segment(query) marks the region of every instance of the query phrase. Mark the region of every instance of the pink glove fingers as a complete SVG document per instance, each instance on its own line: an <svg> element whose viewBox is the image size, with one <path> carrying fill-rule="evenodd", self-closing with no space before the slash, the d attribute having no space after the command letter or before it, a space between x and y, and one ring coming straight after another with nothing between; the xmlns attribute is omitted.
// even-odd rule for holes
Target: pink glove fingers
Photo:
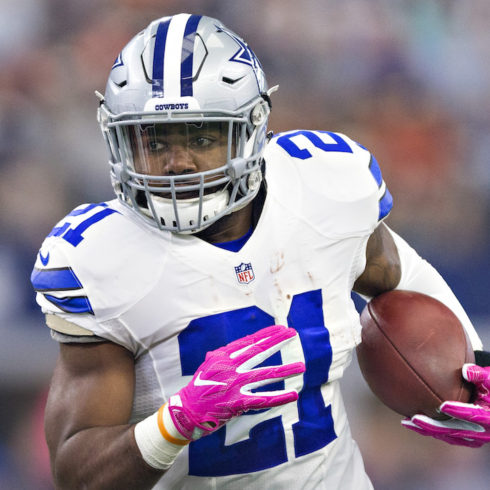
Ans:
<svg viewBox="0 0 490 490"><path fill-rule="evenodd" d="M264 341L273 337L276 339L280 338L285 339L296 336L296 330L279 325L273 325L260 330L259 331L236 340L216 350L221 351L236 357L236 353L243 349Z"/></svg>
<svg viewBox="0 0 490 490"><path fill-rule="evenodd" d="M473 404L468 404L457 402L444 402L440 408L441 412L449 416L477 424L490 424L490 410L481 406Z"/></svg>
<svg viewBox="0 0 490 490"><path fill-rule="evenodd" d="M490 367L483 367L472 364L465 364L462 369L463 377L468 381L474 384L476 389L476 395L473 402L490 408Z"/></svg>
<svg viewBox="0 0 490 490"><path fill-rule="evenodd" d="M459 446L470 447L475 448L480 447L485 444L485 442L472 440L470 439L459 437L454 437L447 435L436 435L438 436L433 436L434 438L442 441L452 445Z"/></svg>
<svg viewBox="0 0 490 490"><path fill-rule="evenodd" d="M434 434L441 434L454 435L454 432L462 433L470 430L474 425L465 421L455 420L456 419L440 420L436 420L424 415L416 415L410 419L414 424L421 428Z"/></svg>
<svg viewBox="0 0 490 490"><path fill-rule="evenodd" d="M481 447L485 442L478 441L457 437L453 437L446 434L435 434L430 431L421 428L414 424L410 419L406 419L401 422L404 427L417 433L424 436L428 436L443 441L452 445L464 446L469 447Z"/></svg>
<svg viewBox="0 0 490 490"><path fill-rule="evenodd" d="M447 420L435 420L423 415L416 415L410 419L402 421L403 426L420 434L433 437L451 444L472 447L480 447L484 444L490 443L490 367L483 367L472 364L464 364L462 371L463 377L475 385L475 396L474 403L463 403L455 401L444 402L440 407L440 412L451 417Z"/></svg>
<svg viewBox="0 0 490 490"><path fill-rule="evenodd" d="M486 442L490 442L490 432L487 432L484 427L463 420L455 419L444 420L442 421L435 420L423 415L415 415L411 420L414 424L424 430L429 435L436 437L437 435L446 436L462 440L469 439L476 441Z"/></svg>
<svg viewBox="0 0 490 490"><path fill-rule="evenodd" d="M261 396L251 396L249 399L246 394L245 397L241 402L242 406L244 407L244 411L253 410L258 410L267 408L271 408L283 405L287 403L293 402L298 399L298 395L296 391L288 391L286 392L279 391L275 392L270 392L276 394L270 395L261 392Z"/></svg>
<svg viewBox="0 0 490 490"><path fill-rule="evenodd" d="M304 362L296 362L285 365L264 367L251 369L278 351L297 334L295 330L283 326L275 325L261 330L251 335L238 339L223 347L207 353L205 360L198 368L190 383L169 399L168 409L177 430L186 438L195 440L220 428L229 420L248 410L274 407L297 400L299 394L294 390L280 390L252 393L248 391L254 387L263 386L303 373L305 369Z"/></svg>
<svg viewBox="0 0 490 490"><path fill-rule="evenodd" d="M447 436L440 436L439 439L452 445L476 448L482 447L487 442L483 441L479 441L468 438L457 437Z"/></svg>
<svg viewBox="0 0 490 490"><path fill-rule="evenodd" d="M230 353L230 358L235 360L242 365L237 369L241 372L245 371L259 364L276 352L277 352L297 334L294 329L282 327L282 331L264 338L256 342L248 348L243 348L234 352Z"/></svg>
<svg viewBox="0 0 490 490"><path fill-rule="evenodd" d="M258 368L239 374L239 381L244 384L256 383L256 387L274 383L295 376L304 372L305 370L305 366L303 362L296 362L284 365Z"/></svg>
<svg viewBox="0 0 490 490"><path fill-rule="evenodd" d="M483 367L473 364L465 364L462 369L463 377L468 381L475 384L478 387L484 384L490 385L490 368ZM488 392L488 386L487 389Z"/></svg>

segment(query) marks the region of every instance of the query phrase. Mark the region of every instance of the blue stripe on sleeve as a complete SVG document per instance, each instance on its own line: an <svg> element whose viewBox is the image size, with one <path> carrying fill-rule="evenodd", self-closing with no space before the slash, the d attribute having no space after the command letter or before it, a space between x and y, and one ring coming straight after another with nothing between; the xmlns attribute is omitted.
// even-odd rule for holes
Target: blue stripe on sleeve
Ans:
<svg viewBox="0 0 490 490"><path fill-rule="evenodd" d="M369 169L374 178L377 183L378 187L381 187L383 180L381 171L379 165L377 161L374 157L375 156L371 155L371 159L369 165Z"/></svg>
<svg viewBox="0 0 490 490"><path fill-rule="evenodd" d="M61 291L82 289L82 285L74 273L71 268L43 269L37 269L35 268L31 275L31 282L35 290L40 292L47 291Z"/></svg>
<svg viewBox="0 0 490 490"><path fill-rule="evenodd" d="M77 313L75 314L87 313L94 314L93 310L89 301L87 297L84 296L80 297L70 297L58 298L51 295L45 294L44 297L56 306L63 311L70 313Z"/></svg>
<svg viewBox="0 0 490 490"><path fill-rule="evenodd" d="M193 66L193 57L194 43L197 29L201 16L195 15L191 15L187 22L184 33L184 37L182 46L181 65L181 96L192 96L193 94L192 76Z"/></svg>
<svg viewBox="0 0 490 490"><path fill-rule="evenodd" d="M159 25L157 30L154 48L152 77L153 85L153 96L163 96L164 60L165 49L166 41L170 22L170 18L168 21L162 22Z"/></svg>
<svg viewBox="0 0 490 490"><path fill-rule="evenodd" d="M380 220L384 218L388 215L391 210L393 206L393 199L391 194L387 188L386 189L384 194L382 197L379 202L379 213L378 220Z"/></svg>
<svg viewBox="0 0 490 490"><path fill-rule="evenodd" d="M387 216L390 212L393 206L393 198L387 187L384 193L379 202L379 213L378 220L381 220ZM371 155L371 159L369 165L369 169L377 184L379 189L383 183L383 179L381 170L377 161L373 155Z"/></svg>

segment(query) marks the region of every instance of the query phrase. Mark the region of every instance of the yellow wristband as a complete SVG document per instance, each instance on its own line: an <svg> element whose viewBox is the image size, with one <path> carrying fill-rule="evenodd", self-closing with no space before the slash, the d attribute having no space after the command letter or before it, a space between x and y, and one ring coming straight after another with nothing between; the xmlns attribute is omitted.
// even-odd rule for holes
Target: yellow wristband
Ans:
<svg viewBox="0 0 490 490"><path fill-rule="evenodd" d="M177 429L171 426L173 423L167 408L164 404L159 410L148 417L137 423L134 427L134 434L137 445L144 460L152 467L163 470L167 470L173 463L178 455L191 441L179 438ZM167 422L167 427L164 426Z"/></svg>
<svg viewBox="0 0 490 490"><path fill-rule="evenodd" d="M189 444L190 440L178 439L169 434L169 433L165 427L164 423L163 416L164 411L167 404L164 404L158 411L157 420L159 429L162 436L170 443L182 446Z"/></svg>

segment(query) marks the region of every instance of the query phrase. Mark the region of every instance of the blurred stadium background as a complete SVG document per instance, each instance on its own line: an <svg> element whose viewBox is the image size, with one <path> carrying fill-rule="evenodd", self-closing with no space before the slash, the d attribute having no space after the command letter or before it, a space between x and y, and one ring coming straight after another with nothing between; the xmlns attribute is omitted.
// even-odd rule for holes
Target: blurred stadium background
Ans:
<svg viewBox="0 0 490 490"><path fill-rule="evenodd" d="M236 2L212 0L0 0L0 420L0 489L52 489L42 429L42 409L57 351L35 303L29 277L40 242L58 220L79 203L112 199L104 146L95 118L97 103L93 90L103 91L108 72L121 47L153 18L184 11L218 17L247 40L263 63L270 85L280 84L280 91L274 95L271 128L275 131L298 128L343 131L375 152L396 203L388 222L441 271L463 303L490 348L490 307L487 297L490 280L490 2L486 0L301 0L241 0ZM369 473L377 489L488 489L490 449L474 450L451 447L401 430L398 416L379 405L361 380L354 361L343 384L353 430L363 452Z"/></svg>

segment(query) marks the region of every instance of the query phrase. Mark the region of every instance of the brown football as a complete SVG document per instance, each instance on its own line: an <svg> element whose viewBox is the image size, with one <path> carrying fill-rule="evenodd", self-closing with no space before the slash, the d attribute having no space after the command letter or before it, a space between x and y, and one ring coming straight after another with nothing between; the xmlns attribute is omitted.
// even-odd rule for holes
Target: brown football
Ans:
<svg viewBox="0 0 490 490"><path fill-rule="evenodd" d="M444 400L467 402L471 399L472 386L462 378L461 369L464 363L474 362L474 353L466 334L459 320L450 309L440 302L426 295L409 291L395 290L379 295L366 305L361 315L362 333L362 341L357 348L357 355L361 371L367 383L375 395L388 407L400 414L409 417L420 412L434 418L442 418L437 409Z"/></svg>

